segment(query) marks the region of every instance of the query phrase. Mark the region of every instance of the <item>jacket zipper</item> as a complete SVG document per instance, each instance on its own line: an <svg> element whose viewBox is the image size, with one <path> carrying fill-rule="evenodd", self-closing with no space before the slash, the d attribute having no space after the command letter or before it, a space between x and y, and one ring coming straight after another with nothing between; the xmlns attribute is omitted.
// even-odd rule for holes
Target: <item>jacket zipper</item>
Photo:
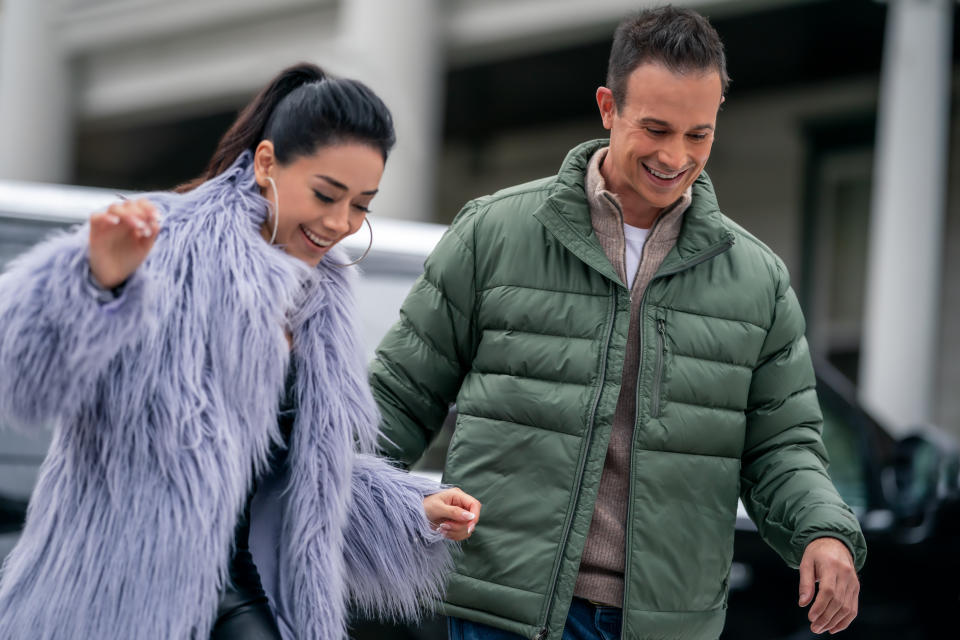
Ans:
<svg viewBox="0 0 960 640"><path fill-rule="evenodd" d="M624 581L623 598L621 611L623 616L621 635L621 640L626 640L627 624L626 616L629 591L630 557L633 511L633 458L636 447L638 430L635 417L634 429L631 440L628 487L628 511L626 520ZM648 284L643 293L638 310L639 318L642 322L646 294L655 280L678 273L698 265L711 259L730 249L733 245L733 239L731 238L706 251L695 258L674 268L655 275ZM639 385L641 377L638 373L636 387L637 401L636 406L639 407ZM642 331L641 330L639 349L642 355ZM637 366L642 368L642 356L641 361Z"/></svg>
<svg viewBox="0 0 960 640"><path fill-rule="evenodd" d="M656 418L660 416L660 399L661 385L665 356L665 320L662 318L657 318L658 347L657 354L657 364L652 392L652 398L651 417Z"/></svg>
<svg viewBox="0 0 960 640"><path fill-rule="evenodd" d="M618 285L610 281L610 289L612 293L609 314L610 319L604 340L598 388L588 420L577 471L575 490L568 506L568 516L563 532L552 572L543 620L537 633L533 636L533 640L546 640L548 633L547 628L551 609L557 586L560 566L567 543L575 514L576 505L579 498L583 475L590 446L596 413L603 390L606 373L607 354L616 320L617 290Z"/></svg>

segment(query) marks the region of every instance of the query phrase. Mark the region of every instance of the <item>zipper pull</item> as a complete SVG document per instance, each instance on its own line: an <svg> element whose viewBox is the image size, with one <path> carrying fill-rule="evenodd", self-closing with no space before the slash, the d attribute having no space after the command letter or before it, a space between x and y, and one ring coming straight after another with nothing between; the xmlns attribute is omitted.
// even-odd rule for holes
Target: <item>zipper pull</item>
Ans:
<svg viewBox="0 0 960 640"><path fill-rule="evenodd" d="M548 633L547 629L548 628L544 627L533 637L533 640L546 640Z"/></svg>
<svg viewBox="0 0 960 640"><path fill-rule="evenodd" d="M657 318L657 329L660 334L665 338L665 320L661 318Z"/></svg>

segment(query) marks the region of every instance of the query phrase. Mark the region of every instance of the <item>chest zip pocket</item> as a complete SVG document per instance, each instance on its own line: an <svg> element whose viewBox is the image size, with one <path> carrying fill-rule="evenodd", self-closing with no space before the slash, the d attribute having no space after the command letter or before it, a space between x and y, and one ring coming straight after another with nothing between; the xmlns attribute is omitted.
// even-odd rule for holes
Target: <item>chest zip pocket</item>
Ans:
<svg viewBox="0 0 960 640"><path fill-rule="evenodd" d="M659 315L656 319L657 342L656 365L653 382L652 391L652 396L651 417L658 418L661 414L661 391L666 355L666 343L665 318Z"/></svg>

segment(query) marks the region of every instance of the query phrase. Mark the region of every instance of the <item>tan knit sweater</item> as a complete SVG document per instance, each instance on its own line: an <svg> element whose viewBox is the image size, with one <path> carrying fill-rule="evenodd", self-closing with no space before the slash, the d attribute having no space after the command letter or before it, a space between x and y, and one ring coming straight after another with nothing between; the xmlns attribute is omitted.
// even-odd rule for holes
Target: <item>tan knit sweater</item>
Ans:
<svg viewBox="0 0 960 640"><path fill-rule="evenodd" d="M577 597L612 606L622 607L625 558L625 529L629 488L630 451L636 413L636 387L640 361L639 308L645 290L668 253L675 244L681 228L683 215L692 200L689 188L677 202L664 210L655 221L644 246L638 270L630 293L631 311L621 385L599 490L574 592ZM616 195L607 190L600 169L608 151L605 147L593 155L587 169L586 190L594 231L605 253L623 281L627 282L625 271L625 245L622 208Z"/></svg>

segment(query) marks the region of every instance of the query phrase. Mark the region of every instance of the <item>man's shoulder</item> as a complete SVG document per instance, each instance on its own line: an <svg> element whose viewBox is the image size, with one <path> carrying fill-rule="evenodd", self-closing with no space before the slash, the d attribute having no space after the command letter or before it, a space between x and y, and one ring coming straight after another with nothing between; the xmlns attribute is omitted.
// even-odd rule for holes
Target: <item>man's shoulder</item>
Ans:
<svg viewBox="0 0 960 640"><path fill-rule="evenodd" d="M472 199L463 208L454 220L453 226L462 228L466 226L481 228L491 225L499 227L504 224L512 225L522 225L523 221L532 218L531 214L545 203L557 186L557 176L550 176L503 188L491 194Z"/></svg>
<svg viewBox="0 0 960 640"><path fill-rule="evenodd" d="M468 219L472 225L490 223L525 224L532 218L532 214L549 200L554 197L569 199L571 193L576 200L578 192L586 207L586 199L583 193L583 185L587 165L594 152L598 149L609 144L609 140L599 139L581 143L570 149L560 166L557 174L521 183L501 189L491 194L476 198L467 203L455 219L454 224L463 219Z"/></svg>
<svg viewBox="0 0 960 640"><path fill-rule="evenodd" d="M471 201L478 210L489 211L494 211L524 207L537 206L547 199L556 186L558 176L554 175L503 188L491 194L480 197Z"/></svg>
<svg viewBox="0 0 960 640"><path fill-rule="evenodd" d="M744 227L724 214L721 214L723 221L734 236L736 243L749 248L749 250L756 253L766 259L777 262L782 262L779 256L765 243L754 235Z"/></svg>
<svg viewBox="0 0 960 640"><path fill-rule="evenodd" d="M721 221L731 234L734 242L733 247L730 253L733 258L745 262L748 266L748 272L757 277L764 273L768 274L770 284L777 287L781 286L781 282L789 283L789 274L785 264L778 254L765 243L741 225L724 214L718 212Z"/></svg>

